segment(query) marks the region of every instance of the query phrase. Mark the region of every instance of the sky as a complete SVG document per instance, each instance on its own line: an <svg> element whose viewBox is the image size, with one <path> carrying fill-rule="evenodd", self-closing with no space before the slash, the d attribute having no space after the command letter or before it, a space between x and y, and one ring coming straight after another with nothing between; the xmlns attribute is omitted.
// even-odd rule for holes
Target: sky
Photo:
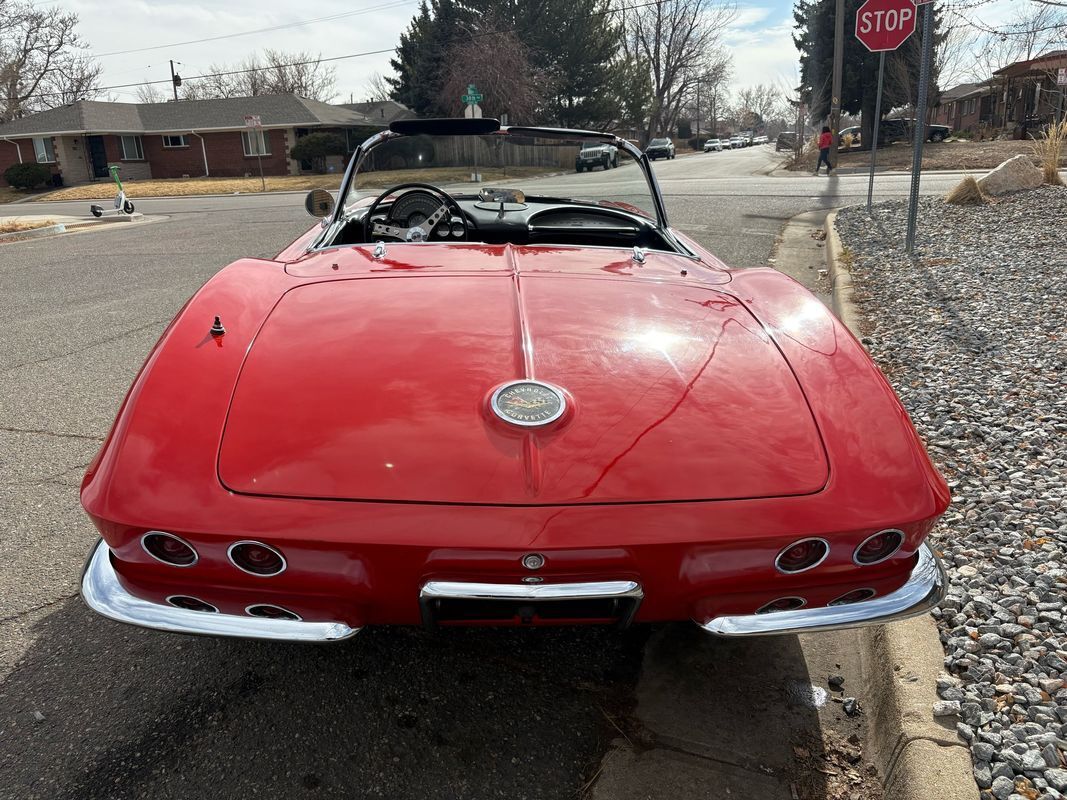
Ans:
<svg viewBox="0 0 1067 800"><path fill-rule="evenodd" d="M169 79L168 59L176 60L179 74L190 76L209 71L212 64L231 64L265 48L310 52L328 57L385 50L389 51L333 62L337 75L337 103L364 99L366 85L374 73L390 74L389 55L415 11L419 0L318 0L301 15L299 5L287 0L106 0L37 0L38 7L59 7L79 14L79 31L104 67L103 86ZM798 57L792 41L792 0L740 0L738 17L723 37L734 58L734 87L771 83L784 90L798 83ZM991 20L1006 18L1017 0L996 0L982 15ZM116 100L136 102L136 88L111 89ZM250 33L209 42L189 43L195 40L246 32ZM260 30L277 26L289 26L271 31ZM160 84L160 90L169 91L169 84ZM140 52L122 52L152 47Z"/></svg>

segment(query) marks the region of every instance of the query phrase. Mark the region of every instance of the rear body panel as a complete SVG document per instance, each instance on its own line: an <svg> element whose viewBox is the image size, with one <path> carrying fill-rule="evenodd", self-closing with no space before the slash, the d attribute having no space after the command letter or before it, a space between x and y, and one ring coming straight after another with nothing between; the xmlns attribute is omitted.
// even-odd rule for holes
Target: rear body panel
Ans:
<svg viewBox="0 0 1067 800"><path fill-rule="evenodd" d="M195 594L234 614L253 601L283 604L310 620L341 620L351 625L420 623L419 590L429 580L515 583L532 575L519 561L528 552L543 554L542 582L634 580L644 588L636 620L707 619L722 613L750 613L773 598L803 593L813 606L862 585L889 592L905 580L920 544L948 503L948 493L895 395L857 341L811 294L774 270L727 271L692 242L702 262L654 253L640 266L618 249L532 247L509 264L502 247L395 247L377 263L362 246L327 251L290 262L238 261L210 280L180 313L148 357L82 487L82 502L111 550L115 569L128 591L157 602L174 593ZM446 320L456 335L464 302L479 297L475 339L449 352L449 364L419 372L411 393L404 386L361 393L354 377L325 375L320 350L335 348L346 357L336 367L375 355L360 347L359 314L396 313L395 339L427 348L426 303L416 295L447 275L457 277ZM578 416L553 439L524 446L482 420L482 399L490 388L532 367L535 376L558 380L575 398ZM400 449L419 469L396 482L384 470L388 432L365 427L386 425L391 401L408 394L414 405L396 411L400 421L426 413L433 423L406 440L404 424L394 430ZM271 580L240 573L226 559L227 546L238 539L264 540L285 553L289 569ZM194 569L176 569L155 562L139 545L144 531L161 528L186 538L201 556ZM817 569L796 576L776 572L772 562L782 547L808 534L827 538L831 553ZM863 539L888 525L905 531L905 544L897 555L876 567L856 568L850 554ZM301 331L299 303L315 304L347 280L341 314L314 317L325 324ZM671 426L670 417L641 437L693 384L701 391L691 410L715 422ZM416 314L357 299L356 287L401 285ZM406 372L433 358L382 339L382 370L403 355ZM284 468L287 457L318 464L321 497ZM451 431L422 393L431 379L440 381L446 416L459 416L464 430ZM652 320L668 337L643 340L661 347L626 351L618 345ZM363 492L338 466L352 462L374 490ZM620 408L629 385L641 388L632 420ZM592 341L599 378L577 366ZM316 442L315 417L304 409L327 409L322 442ZM513 306L516 279L528 289L526 313ZM328 459L319 448L348 436L350 446ZM659 298L638 316L630 291ZM227 329L221 338L208 333L216 313ZM627 446L655 449L627 463ZM272 375L269 362L288 364L292 374ZM612 334L630 318L637 325L621 339ZM277 402L285 379L293 383L289 400ZM520 460L537 451L540 473ZM280 429L285 419L295 419L303 430ZM753 491L757 474L773 491ZM729 374L714 369L720 356L730 364ZM452 468L457 489L442 476ZM598 484L591 476L613 466Z"/></svg>

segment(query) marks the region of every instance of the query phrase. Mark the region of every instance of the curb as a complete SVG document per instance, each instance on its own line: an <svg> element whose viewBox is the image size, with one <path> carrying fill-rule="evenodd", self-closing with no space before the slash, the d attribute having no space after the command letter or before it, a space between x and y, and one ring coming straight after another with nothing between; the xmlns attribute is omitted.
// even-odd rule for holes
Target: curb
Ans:
<svg viewBox="0 0 1067 800"><path fill-rule="evenodd" d="M30 229L23 231L17 231L0 235L0 244L4 243L45 238L62 234L66 232L67 226L61 223L60 224Z"/></svg>
<svg viewBox="0 0 1067 800"><path fill-rule="evenodd" d="M928 615L888 625L864 628L861 632L861 658L871 685L871 707L869 711L869 735L872 757L882 776L886 800L922 800L935 796L941 800L975 800L980 794L973 776L969 750L959 739L954 728L933 717L932 708L937 699L936 681L944 659L939 633L933 618ZM833 311L859 339L861 317L853 301L853 280L849 271L850 253L843 245L835 226L837 210L828 215L826 223L826 255L831 283Z"/></svg>

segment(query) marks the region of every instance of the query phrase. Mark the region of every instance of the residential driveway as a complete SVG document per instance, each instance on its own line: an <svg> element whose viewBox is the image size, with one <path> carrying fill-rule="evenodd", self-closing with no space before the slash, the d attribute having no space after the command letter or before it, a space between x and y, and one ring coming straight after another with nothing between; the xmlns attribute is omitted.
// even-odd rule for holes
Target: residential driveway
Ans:
<svg viewBox="0 0 1067 800"><path fill-rule="evenodd" d="M709 779L717 786L759 786L763 796L789 798L787 768L796 736L817 734L826 717L802 700L829 670L854 670L847 645L814 646L790 637L733 645L694 635L691 625L641 626L624 633L599 629L510 631L375 629L337 646L305 647L170 636L114 624L87 611L75 595L80 568L96 534L78 506L77 487L141 362L169 319L196 288L228 261L244 256L271 256L310 224L296 195L139 201L139 209L167 220L0 246L0 659L0 797L7 798L416 798L574 798L596 773L608 742L631 726L634 707L688 757L717 766ZM779 180L750 174L774 165L766 153L740 151L656 163L675 223L736 265L763 264L782 220L799 211L853 201L862 187L846 179ZM73 203L0 206L0 213L77 213ZM653 684L635 688L650 636ZM685 712L700 718L696 727L678 723Z"/></svg>

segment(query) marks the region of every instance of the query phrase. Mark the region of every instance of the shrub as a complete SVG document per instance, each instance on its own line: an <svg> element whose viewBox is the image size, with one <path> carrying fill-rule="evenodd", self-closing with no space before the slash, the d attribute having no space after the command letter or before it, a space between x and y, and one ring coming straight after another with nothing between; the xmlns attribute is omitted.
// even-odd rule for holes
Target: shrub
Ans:
<svg viewBox="0 0 1067 800"><path fill-rule="evenodd" d="M327 133L313 133L299 139L290 151L290 158L301 161L311 161L316 172L323 173L326 169L325 161L329 155L345 155L346 147L344 140L338 135Z"/></svg>
<svg viewBox="0 0 1067 800"><path fill-rule="evenodd" d="M1059 174L1062 158L1067 152L1067 119L1057 124L1050 125L1041 138L1037 140L1033 146L1034 154L1040 159L1045 184L1063 186L1063 181Z"/></svg>
<svg viewBox="0 0 1067 800"><path fill-rule="evenodd" d="M48 181L51 177L51 169L47 166L33 162L13 164L4 171L4 179L10 186L20 189L31 189Z"/></svg>
<svg viewBox="0 0 1067 800"><path fill-rule="evenodd" d="M704 145L708 138L705 136L699 136L688 139L687 143L690 149L698 151L702 150Z"/></svg>

